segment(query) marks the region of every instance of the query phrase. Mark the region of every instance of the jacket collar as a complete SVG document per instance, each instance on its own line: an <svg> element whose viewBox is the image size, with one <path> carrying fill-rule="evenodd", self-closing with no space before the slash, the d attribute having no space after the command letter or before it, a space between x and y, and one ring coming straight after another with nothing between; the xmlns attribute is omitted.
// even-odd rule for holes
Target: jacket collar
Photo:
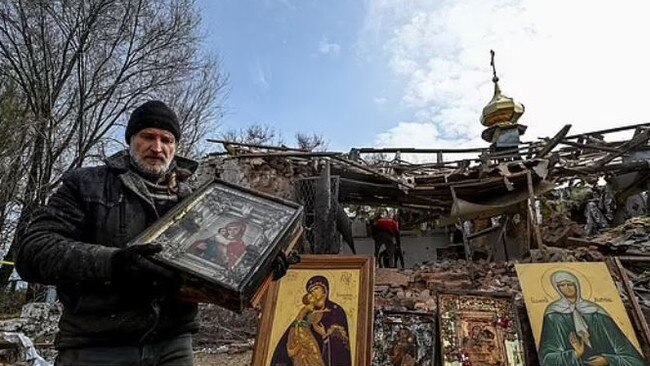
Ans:
<svg viewBox="0 0 650 366"><path fill-rule="evenodd" d="M155 217L159 217L154 201L150 196L142 178L134 170L130 168L130 158L128 150L123 150L106 159L106 164L111 170L115 171L119 178L126 187L142 199L147 205ZM198 166L198 162L179 156L175 156L176 169L185 169L191 173L195 172ZM187 192L191 192L191 188L184 182L179 182L179 198L181 198L181 191ZM182 189L181 185L187 187L187 189Z"/></svg>
<svg viewBox="0 0 650 366"><path fill-rule="evenodd" d="M111 169L116 171L119 173L123 173L129 170L130 158L128 150L123 150L109 157L105 161L106 165ZM184 169L192 173L193 173L197 170L199 163L191 159L176 155L174 159L176 163L177 168Z"/></svg>

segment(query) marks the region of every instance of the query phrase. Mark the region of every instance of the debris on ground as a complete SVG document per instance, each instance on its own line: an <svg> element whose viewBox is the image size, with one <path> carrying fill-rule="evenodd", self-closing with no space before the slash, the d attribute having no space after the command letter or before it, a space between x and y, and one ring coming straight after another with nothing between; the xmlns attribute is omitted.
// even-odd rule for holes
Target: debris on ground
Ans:
<svg viewBox="0 0 650 366"><path fill-rule="evenodd" d="M567 240L572 237L583 237L585 232L583 227L565 215L552 211L548 218L544 219L542 227L542 237L546 245L556 247L566 247L571 245Z"/></svg>
<svg viewBox="0 0 650 366"><path fill-rule="evenodd" d="M242 352L252 349L257 329L258 316L257 312L251 309L246 309L242 314L238 314L226 309L221 308L213 304L200 304L198 320L200 327L199 331L194 337L194 349L207 354L222 353L226 353L230 354Z"/></svg>
<svg viewBox="0 0 650 366"><path fill-rule="evenodd" d="M1 364L7 363L12 365L47 366L52 366L52 363L48 362L38 354L31 339L20 332L0 332L0 358Z"/></svg>
<svg viewBox="0 0 650 366"><path fill-rule="evenodd" d="M593 242L608 247L609 250L617 254L636 255L650 255L650 216L644 216L642 217L634 217L629 219L622 224L616 227L608 229L590 239Z"/></svg>

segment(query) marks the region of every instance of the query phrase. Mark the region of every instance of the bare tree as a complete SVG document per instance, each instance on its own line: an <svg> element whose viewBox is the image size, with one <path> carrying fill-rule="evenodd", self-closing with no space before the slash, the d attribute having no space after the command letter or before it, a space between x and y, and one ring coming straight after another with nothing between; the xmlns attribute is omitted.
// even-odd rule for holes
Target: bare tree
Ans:
<svg viewBox="0 0 650 366"><path fill-rule="evenodd" d="M218 135L220 139L228 141L257 145L285 146L282 135L277 129L268 125L256 123L245 128L228 130ZM327 148L327 142L322 135L314 133L310 134L306 133L298 132L295 137L297 148L310 151L325 151Z"/></svg>
<svg viewBox="0 0 650 366"><path fill-rule="evenodd" d="M169 89L161 99L167 101L171 108L177 113L183 133L177 153L186 157L197 158L205 154L205 136L210 132L218 129L220 120L223 115L223 104L227 94L226 88L227 82L227 77L220 73L220 65L215 59L207 59L200 69L200 73L174 87Z"/></svg>
<svg viewBox="0 0 650 366"><path fill-rule="evenodd" d="M7 248L11 241L12 234L15 229L15 218L20 212L20 204L18 197L21 185L24 184L25 168L25 159L29 154L29 142L30 118L24 105L24 98L17 92L15 83L6 79L0 72L0 141L4 141L0 146L0 249Z"/></svg>
<svg viewBox="0 0 650 366"><path fill-rule="evenodd" d="M382 153L373 153L365 155L363 160L369 165L372 166L376 166L385 165L390 160L387 155L388 154Z"/></svg>
<svg viewBox="0 0 650 366"><path fill-rule="evenodd" d="M314 133L310 135L310 134L298 132L295 136L296 142L298 148L307 150L312 151L326 151L328 143L327 142L322 135Z"/></svg>
<svg viewBox="0 0 650 366"><path fill-rule="evenodd" d="M216 68L210 71L198 51L200 18L192 0L89 0L43 1L11 0L0 3L0 71L5 79L11 80L24 98L31 123L26 130L27 156L23 187L20 194L21 210L12 244L7 257L11 258L17 249L16 245L34 209L45 202L48 194L66 171L81 166L89 158L101 156L128 111L143 100L167 93L171 89L209 79L211 92L218 94L222 89L223 79ZM0 287L7 281L8 273L0 270ZM175 103L176 107L187 104L182 98Z"/></svg>
<svg viewBox="0 0 650 366"><path fill-rule="evenodd" d="M220 139L236 142L252 144L267 145L274 145L279 146L283 144L283 139L281 133L274 128L268 125L256 123L245 128L228 130L220 134Z"/></svg>

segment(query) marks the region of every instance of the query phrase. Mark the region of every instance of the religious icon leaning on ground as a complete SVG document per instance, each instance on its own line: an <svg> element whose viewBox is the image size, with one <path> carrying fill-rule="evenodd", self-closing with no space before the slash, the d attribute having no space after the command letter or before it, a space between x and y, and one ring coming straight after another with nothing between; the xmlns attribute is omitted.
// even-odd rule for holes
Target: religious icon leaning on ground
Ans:
<svg viewBox="0 0 650 366"><path fill-rule="evenodd" d="M566 264L544 264L539 267L530 267L535 265L518 265L517 269L524 293L524 297L538 345L539 362L543 366L570 365L585 366L641 366L647 364L639 350L639 346L624 308L605 265L601 263L568 263ZM542 293L535 291L531 282L535 277L542 282Z"/></svg>
<svg viewBox="0 0 650 366"><path fill-rule="evenodd" d="M507 294L465 292L467 293L438 293L438 304L442 366L526 366L517 316L515 311L513 298Z"/></svg>
<svg viewBox="0 0 650 366"><path fill-rule="evenodd" d="M369 357L369 344L372 300L371 295L370 274L372 270L371 258L356 256L324 256L303 256L300 264L291 267L286 276L277 283L272 283L267 293L255 348L253 365L292 366L342 366L365 365Z"/></svg>
<svg viewBox="0 0 650 366"><path fill-rule="evenodd" d="M379 311L375 313L374 326L373 353L372 366L435 366L434 360L436 336L435 316L430 313L400 311Z"/></svg>
<svg viewBox="0 0 650 366"><path fill-rule="evenodd" d="M270 365L316 366L323 365L351 365L350 342L347 316L344 308L329 298L330 288L328 279L324 276L317 275L310 278L307 282L305 287L306 291L302 298L304 306L299 311L295 321L288 327L275 349Z"/></svg>

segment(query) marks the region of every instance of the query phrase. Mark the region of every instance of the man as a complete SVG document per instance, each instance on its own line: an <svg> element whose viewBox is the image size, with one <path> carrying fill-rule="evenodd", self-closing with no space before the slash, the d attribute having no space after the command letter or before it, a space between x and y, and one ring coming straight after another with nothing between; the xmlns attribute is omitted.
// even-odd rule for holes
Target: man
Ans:
<svg viewBox="0 0 650 366"><path fill-rule="evenodd" d="M181 133L179 122L174 112L161 101L149 101L135 109L131 115L125 133L129 148L108 158L104 166L81 168L65 175L59 188L51 197L48 204L36 213L21 241L16 267L22 278L28 281L56 285L64 309L55 343L59 351L56 365L192 365L192 333L199 329L195 319L198 305L178 299L179 281L175 274L146 258L162 250L160 245L145 244L126 247L128 243L192 192L186 180L197 167L197 163L175 155ZM276 277L286 272L286 261L279 261L275 267Z"/></svg>
<svg viewBox="0 0 650 366"><path fill-rule="evenodd" d="M379 218L372 224L372 234L375 244L375 257L379 259L379 264L391 268L396 268L396 260L399 259L402 268L404 268L404 259L401 250L400 230L398 221L392 218ZM382 245L385 246L385 258L380 257L380 252Z"/></svg>

